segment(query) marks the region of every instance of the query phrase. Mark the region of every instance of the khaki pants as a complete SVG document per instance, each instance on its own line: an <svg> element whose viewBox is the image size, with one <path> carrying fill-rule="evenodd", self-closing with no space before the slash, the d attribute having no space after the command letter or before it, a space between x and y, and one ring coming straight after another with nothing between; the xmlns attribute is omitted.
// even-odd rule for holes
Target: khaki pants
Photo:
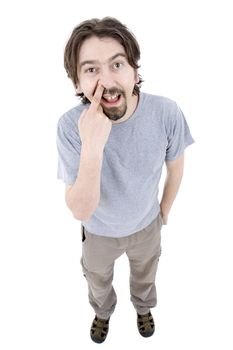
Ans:
<svg viewBox="0 0 233 350"><path fill-rule="evenodd" d="M130 267L130 288L131 300L136 310L140 314L144 314L148 313L150 308L155 307L157 302L155 279L159 258L161 254L161 234L162 218L160 213L146 228L129 236L120 238L113 238L95 235L88 232L81 223L82 237L82 254L81 263L84 275L88 283L89 297L89 301L98 317L104 319L109 318L115 309L117 299L115 291L112 285L114 264L116 259L124 253L128 256Z"/></svg>

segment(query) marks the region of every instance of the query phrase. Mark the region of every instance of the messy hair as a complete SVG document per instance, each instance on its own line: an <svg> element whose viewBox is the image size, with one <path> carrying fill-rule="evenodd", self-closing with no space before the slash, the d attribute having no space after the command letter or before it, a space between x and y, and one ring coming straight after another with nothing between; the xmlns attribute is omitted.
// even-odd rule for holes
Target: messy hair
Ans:
<svg viewBox="0 0 233 350"><path fill-rule="evenodd" d="M81 46L85 40L93 36L96 36L100 38L107 37L112 38L116 40L123 46L129 63L135 70L139 68L138 62L140 58L140 50L139 45L135 37L129 30L129 29L118 20L112 17L106 17L102 19L93 18L93 19L84 21L75 27L65 47L64 56L64 66L68 76L72 81L75 87L77 88L78 84L77 63ZM139 82L135 84L133 92L134 95L139 95L140 91L141 84L143 81L139 74ZM76 93L76 96L79 96L84 104L89 103L89 100L85 97L83 93Z"/></svg>

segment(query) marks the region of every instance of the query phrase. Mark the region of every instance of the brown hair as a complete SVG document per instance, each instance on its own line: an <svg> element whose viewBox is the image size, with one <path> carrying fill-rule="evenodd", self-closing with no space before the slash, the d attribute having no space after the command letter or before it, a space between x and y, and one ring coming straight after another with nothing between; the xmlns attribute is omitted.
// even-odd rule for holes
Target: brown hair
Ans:
<svg viewBox="0 0 233 350"><path fill-rule="evenodd" d="M127 57L129 63L135 70L139 68L138 62L140 58L140 49L137 41L134 35L130 32L126 26L116 19L112 17L106 17L102 19L93 18L93 19L84 21L75 27L66 45L64 55L64 65L69 78L72 80L72 81L76 88L78 83L77 66L78 58L80 49L83 42L88 38L92 36L96 36L100 38L106 37L110 37L116 40L124 47ZM139 74L139 82L134 86L133 95L139 95L140 91L141 84L143 81ZM79 94L78 93L75 95L81 97L84 104L90 101L85 97L83 93Z"/></svg>

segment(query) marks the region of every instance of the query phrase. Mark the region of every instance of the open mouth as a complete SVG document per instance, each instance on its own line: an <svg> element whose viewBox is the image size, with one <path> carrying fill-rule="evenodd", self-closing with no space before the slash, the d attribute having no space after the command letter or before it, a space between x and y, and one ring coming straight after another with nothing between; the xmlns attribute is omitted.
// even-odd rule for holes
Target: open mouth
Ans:
<svg viewBox="0 0 233 350"><path fill-rule="evenodd" d="M104 105L109 106L111 106L116 104L120 101L121 97L121 94L117 94L119 93L113 95L105 94L103 95L101 101L102 101Z"/></svg>

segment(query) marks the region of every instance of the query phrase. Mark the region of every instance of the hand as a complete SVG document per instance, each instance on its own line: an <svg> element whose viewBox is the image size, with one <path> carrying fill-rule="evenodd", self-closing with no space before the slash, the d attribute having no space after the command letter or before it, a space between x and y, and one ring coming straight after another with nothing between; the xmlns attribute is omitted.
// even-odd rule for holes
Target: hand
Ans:
<svg viewBox="0 0 233 350"><path fill-rule="evenodd" d="M98 83L95 91L90 107L82 112L78 122L78 126L81 140L83 146L96 150L103 151L105 145L109 137L112 127L112 123L108 117L104 114L100 103L104 89L104 87Z"/></svg>
<svg viewBox="0 0 233 350"><path fill-rule="evenodd" d="M163 225L167 225L168 221L168 215L163 215L165 214L161 213L163 224Z"/></svg>

